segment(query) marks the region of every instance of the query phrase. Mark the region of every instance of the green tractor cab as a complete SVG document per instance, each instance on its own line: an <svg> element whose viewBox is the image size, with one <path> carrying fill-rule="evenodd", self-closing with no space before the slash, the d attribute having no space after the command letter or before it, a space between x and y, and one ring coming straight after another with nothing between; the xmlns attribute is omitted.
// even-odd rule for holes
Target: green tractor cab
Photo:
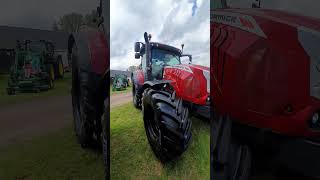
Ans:
<svg viewBox="0 0 320 180"><path fill-rule="evenodd" d="M122 74L116 74L113 80L112 89L112 91L119 91L124 90L129 86L128 81L128 79L126 75Z"/></svg>
<svg viewBox="0 0 320 180"><path fill-rule="evenodd" d="M45 41L34 41L26 40L23 49L18 41L16 52L15 60L13 64L10 69L10 76L9 76L7 92L10 96L18 92L39 92L45 90L52 89L54 86L54 80L58 77L63 78L63 72L59 70L59 66L60 67L62 63L59 59L54 57L54 47L52 43Z"/></svg>

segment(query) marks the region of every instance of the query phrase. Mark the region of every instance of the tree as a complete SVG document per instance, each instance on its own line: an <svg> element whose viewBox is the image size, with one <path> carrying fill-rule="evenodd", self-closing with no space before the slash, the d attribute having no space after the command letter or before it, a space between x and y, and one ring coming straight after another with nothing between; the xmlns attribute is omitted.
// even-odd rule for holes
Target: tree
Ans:
<svg viewBox="0 0 320 180"><path fill-rule="evenodd" d="M97 23L98 15L96 10L92 10L92 11L84 16L84 23L87 25L85 26L93 27L97 27Z"/></svg>
<svg viewBox="0 0 320 180"><path fill-rule="evenodd" d="M85 24L84 21L83 15L76 13L69 13L59 18L58 25L59 25L59 29L63 31L71 33L79 31L81 26Z"/></svg>
<svg viewBox="0 0 320 180"><path fill-rule="evenodd" d="M53 21L55 22L52 24L52 30L55 31L59 31L59 29L57 21Z"/></svg>
<svg viewBox="0 0 320 180"><path fill-rule="evenodd" d="M137 66L131 66L126 70L128 71L135 72L133 71L137 70Z"/></svg>

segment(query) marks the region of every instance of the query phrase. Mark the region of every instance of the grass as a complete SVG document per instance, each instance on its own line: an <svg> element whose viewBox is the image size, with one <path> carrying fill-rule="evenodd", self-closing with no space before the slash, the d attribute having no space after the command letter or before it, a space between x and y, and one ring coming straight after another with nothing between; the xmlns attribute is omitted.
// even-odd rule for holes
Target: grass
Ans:
<svg viewBox="0 0 320 180"><path fill-rule="evenodd" d="M170 163L163 165L155 158L147 141L144 129L140 110L136 110L130 103L114 108L111 112L111 148L110 152L111 162L111 179L209 179L210 175L209 168L209 123L194 118L192 130L193 134L193 140L188 149L181 157ZM58 179L65 180L74 179L78 180L93 179L103 179L104 175L102 156L101 152L88 149L82 149L76 140L73 129L70 124L70 126L55 133L50 134L30 140L10 145L0 150L0 179L22 179L26 180L41 179L51 180Z"/></svg>
<svg viewBox="0 0 320 180"><path fill-rule="evenodd" d="M7 90L6 92L8 77L9 79L8 75L0 75L0 105L6 104L5 105L17 103L31 100L39 98L57 95L66 95L70 93L71 87L71 73L66 73L64 77L64 79L61 79L55 80L55 85L54 89L48 91L44 91L39 93L19 93L15 95L10 95L12 96L7 95Z"/></svg>
<svg viewBox="0 0 320 180"><path fill-rule="evenodd" d="M32 180L37 179L42 180L53 180L57 179L64 180L69 180L73 179L78 180L104 179L104 173L102 156L101 152L90 150L83 150L77 142L71 126L58 132L41 137L19 144L11 145L0 152L0 179L8 180L15 179Z"/></svg>
<svg viewBox="0 0 320 180"><path fill-rule="evenodd" d="M179 158L171 162L164 165L157 160L152 151L147 141L143 125L141 111L134 108L131 103L112 109L111 114L110 113L111 125L111 155L111 179L210 179L210 137L209 133L210 127L209 123L196 119L192 119L193 123L192 131L193 135L193 139L187 151Z"/></svg>

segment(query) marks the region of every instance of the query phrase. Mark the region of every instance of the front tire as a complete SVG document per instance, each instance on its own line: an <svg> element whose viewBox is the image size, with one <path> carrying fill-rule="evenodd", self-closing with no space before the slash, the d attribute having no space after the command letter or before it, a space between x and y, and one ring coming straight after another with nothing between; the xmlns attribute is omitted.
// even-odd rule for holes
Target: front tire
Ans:
<svg viewBox="0 0 320 180"><path fill-rule="evenodd" d="M143 104L142 108L144 124L147 137L150 145L155 155L160 161L164 162L169 161L181 155L187 148L190 142L191 138L191 121L188 116L188 110L183 104L183 100L175 96L175 93L170 93L165 91L159 90L155 90L148 88L144 91L142 100Z"/></svg>
<svg viewBox="0 0 320 180"><path fill-rule="evenodd" d="M247 145L240 143L237 139L232 136L232 123L228 115L221 115L215 111L215 118L212 125L211 134L211 167L211 173L213 179L226 180L232 179L233 180L247 180L250 178L251 168L252 155L251 150Z"/></svg>

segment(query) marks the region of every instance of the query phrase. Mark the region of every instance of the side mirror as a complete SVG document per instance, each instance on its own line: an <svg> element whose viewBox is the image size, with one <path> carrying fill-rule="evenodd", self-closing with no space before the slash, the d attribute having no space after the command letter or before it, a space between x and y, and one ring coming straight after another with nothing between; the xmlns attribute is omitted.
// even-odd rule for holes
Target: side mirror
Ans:
<svg viewBox="0 0 320 180"><path fill-rule="evenodd" d="M139 42L135 42L134 49L135 52L140 52L140 43Z"/></svg>
<svg viewBox="0 0 320 180"><path fill-rule="evenodd" d="M137 52L135 54L135 59L140 59L140 54L141 53Z"/></svg>

